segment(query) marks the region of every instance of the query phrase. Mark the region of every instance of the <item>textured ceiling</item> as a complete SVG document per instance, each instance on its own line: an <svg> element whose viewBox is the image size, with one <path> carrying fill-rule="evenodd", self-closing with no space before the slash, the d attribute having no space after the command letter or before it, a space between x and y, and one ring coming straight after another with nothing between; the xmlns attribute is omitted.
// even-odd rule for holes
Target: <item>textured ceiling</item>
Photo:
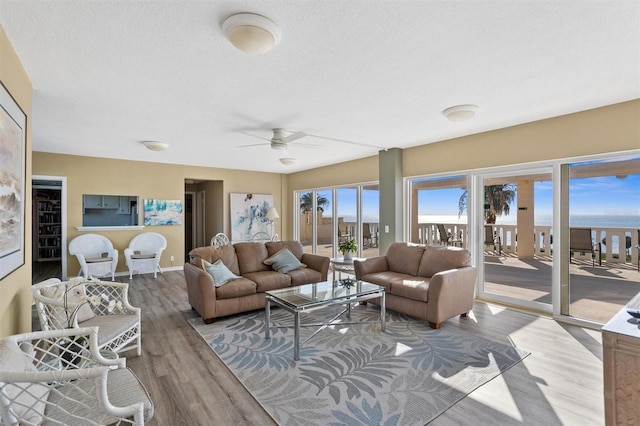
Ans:
<svg viewBox="0 0 640 426"><path fill-rule="evenodd" d="M269 138L274 127L385 147L410 147L640 98L640 1L569 0L559 1L357 1L353 0L293 1L208 1L0 0L0 21L33 84L33 150L123 159L288 173L377 154L379 149L310 137L297 141L321 146L314 149L291 145L287 154L264 146L241 148L237 146L261 142L243 131ZM281 42L271 53L250 56L235 49L223 36L221 26L226 17L239 12L254 12L271 18L281 30ZM445 108L462 103L477 104L480 112L470 122L456 123L446 120L441 113ZM152 152L140 145L142 140L155 140L171 144L165 152ZM298 159L293 166L284 166L277 160L284 156Z"/></svg>

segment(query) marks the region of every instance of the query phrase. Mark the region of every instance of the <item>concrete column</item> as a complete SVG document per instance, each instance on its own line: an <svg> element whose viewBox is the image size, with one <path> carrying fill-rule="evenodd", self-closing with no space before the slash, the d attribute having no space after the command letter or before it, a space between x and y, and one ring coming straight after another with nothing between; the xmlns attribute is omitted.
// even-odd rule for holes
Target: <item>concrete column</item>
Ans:
<svg viewBox="0 0 640 426"><path fill-rule="evenodd" d="M379 152L379 171L380 213L379 252L381 255L386 254L388 247L394 242L399 241L403 241L402 215L403 191L402 185L403 179L403 171L402 150L398 148L392 148Z"/></svg>
<svg viewBox="0 0 640 426"><path fill-rule="evenodd" d="M517 181L517 227L518 231L517 240L517 255L519 259L533 258L534 254L534 185L533 180L528 179Z"/></svg>

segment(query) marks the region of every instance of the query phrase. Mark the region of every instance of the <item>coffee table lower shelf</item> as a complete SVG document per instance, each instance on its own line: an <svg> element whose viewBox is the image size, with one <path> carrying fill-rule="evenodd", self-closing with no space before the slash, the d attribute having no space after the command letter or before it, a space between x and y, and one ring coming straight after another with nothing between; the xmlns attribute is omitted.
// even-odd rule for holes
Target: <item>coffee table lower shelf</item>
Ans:
<svg viewBox="0 0 640 426"><path fill-rule="evenodd" d="M327 327L335 324L338 319L346 314L346 318L350 319L351 309L352 304L380 297L380 320L374 321L360 321L346 322L342 321L338 324L354 324L381 323L381 332L385 331L386 322L385 301L385 291L384 287L358 280L354 286L347 288L341 286L338 281L328 282L308 284L299 287L294 294L290 288L270 291L266 291L265 308L265 340L270 338L271 328L287 328L291 326L279 325L272 325L271 320L271 307L272 303L293 314L294 320L294 360L298 361L300 357L300 348L312 338ZM337 304L346 306L340 312L325 322L301 324L301 313L313 311ZM300 342L300 327L320 327L304 341Z"/></svg>

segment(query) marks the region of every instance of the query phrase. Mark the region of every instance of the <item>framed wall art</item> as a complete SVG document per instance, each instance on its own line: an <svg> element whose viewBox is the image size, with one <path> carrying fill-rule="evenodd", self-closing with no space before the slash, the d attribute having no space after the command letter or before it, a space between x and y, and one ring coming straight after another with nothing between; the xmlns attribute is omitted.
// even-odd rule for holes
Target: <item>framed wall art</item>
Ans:
<svg viewBox="0 0 640 426"><path fill-rule="evenodd" d="M266 217L267 213L273 204L273 195L269 194L250 194L230 193L230 210L231 216L230 220L231 226L231 242L249 241L253 240L257 233L269 234L271 230L271 221Z"/></svg>
<svg viewBox="0 0 640 426"><path fill-rule="evenodd" d="M4 278L25 263L25 210L26 150L26 115L21 109L2 83L0 83L0 279Z"/></svg>
<svg viewBox="0 0 640 426"><path fill-rule="evenodd" d="M183 215L182 200L176 200L144 199L144 226L179 225L183 223Z"/></svg>

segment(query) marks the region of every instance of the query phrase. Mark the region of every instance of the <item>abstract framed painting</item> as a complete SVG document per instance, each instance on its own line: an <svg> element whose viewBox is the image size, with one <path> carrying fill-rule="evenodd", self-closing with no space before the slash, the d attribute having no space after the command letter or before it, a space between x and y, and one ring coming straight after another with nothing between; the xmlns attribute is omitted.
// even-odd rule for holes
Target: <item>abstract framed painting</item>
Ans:
<svg viewBox="0 0 640 426"><path fill-rule="evenodd" d="M14 271L25 263L25 211L26 149L26 128L27 120L26 115L6 89L4 84L0 83L0 280Z"/></svg>
<svg viewBox="0 0 640 426"><path fill-rule="evenodd" d="M182 200L176 200L144 199L144 226L179 225L183 223L183 215Z"/></svg>
<svg viewBox="0 0 640 426"><path fill-rule="evenodd" d="M270 228L271 222L266 216L267 212L273 205L273 195L269 194L264 194L230 193L230 204L231 242L250 241L258 234L263 235L270 235Z"/></svg>

